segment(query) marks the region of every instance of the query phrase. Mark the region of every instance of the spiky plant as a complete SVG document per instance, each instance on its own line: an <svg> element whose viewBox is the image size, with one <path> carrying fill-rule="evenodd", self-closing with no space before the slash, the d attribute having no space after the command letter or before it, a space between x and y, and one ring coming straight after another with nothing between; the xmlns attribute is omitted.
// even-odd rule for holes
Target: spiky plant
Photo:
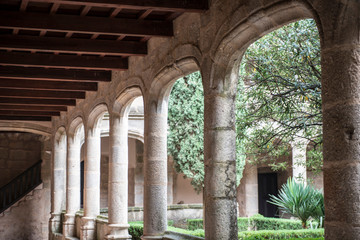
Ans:
<svg viewBox="0 0 360 240"><path fill-rule="evenodd" d="M307 220L311 217L318 219L320 219L320 215L323 214L323 200L322 193L311 186L305 184L301 182L297 182L293 179L289 178L286 184L283 185L278 195L279 196L270 195L270 199L269 203L271 203L279 207L280 210L293 216L300 219L302 223L303 228L307 228Z"/></svg>

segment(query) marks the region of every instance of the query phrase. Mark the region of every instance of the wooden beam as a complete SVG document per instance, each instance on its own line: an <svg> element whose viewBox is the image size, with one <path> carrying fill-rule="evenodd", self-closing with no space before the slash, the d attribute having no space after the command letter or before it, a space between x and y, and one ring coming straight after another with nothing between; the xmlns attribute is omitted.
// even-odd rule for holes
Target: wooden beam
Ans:
<svg viewBox="0 0 360 240"><path fill-rule="evenodd" d="M0 77L7 78L13 78L17 79L19 78L24 79L47 80L55 80L78 81L103 82L103 81L107 82L111 81L111 71L86 70L78 70L70 69L66 70L62 69L52 69L36 68L28 67L6 66L0 66Z"/></svg>
<svg viewBox="0 0 360 240"><path fill-rule="evenodd" d="M60 91L40 90L31 90L13 89L9 89L1 88L0 91L0 96L9 97L14 97L23 98L21 97L30 98L37 98L64 99L84 99L85 97L85 92L77 91Z"/></svg>
<svg viewBox="0 0 360 240"><path fill-rule="evenodd" d="M28 121L51 121L51 117L33 116L0 116L0 120L11 120Z"/></svg>
<svg viewBox="0 0 360 240"><path fill-rule="evenodd" d="M67 111L67 107L65 106L50 106L32 105L16 105L0 104L0 110L22 110L41 111L57 111L55 112L62 111Z"/></svg>
<svg viewBox="0 0 360 240"><path fill-rule="evenodd" d="M128 66L127 58L105 57L82 56L66 55L57 55L51 54L31 53L9 52L0 52L0 65L34 67L34 66L41 67L67 68L72 69L80 69L103 70L126 70Z"/></svg>
<svg viewBox="0 0 360 240"><path fill-rule="evenodd" d="M0 110L0 116L60 116L60 112L56 112L42 111L28 111L10 110Z"/></svg>
<svg viewBox="0 0 360 240"><path fill-rule="evenodd" d="M110 0L74 0L30 0L33 2L62 3L60 4L82 5L96 7L103 7L120 8L140 10L147 9L151 9L155 10L162 11L198 12L202 12L208 9L208 0L146 0L116 0L118 1Z"/></svg>
<svg viewBox="0 0 360 240"><path fill-rule="evenodd" d="M9 50L20 50L42 52L50 52L50 51L63 53L84 54L102 54L116 56L143 56L147 54L147 44L139 42L129 41L123 41L121 42L105 40L76 39L70 38L41 37L12 35L1 35L0 40L0 49Z"/></svg>
<svg viewBox="0 0 360 240"><path fill-rule="evenodd" d="M11 29L17 28L21 29L42 31L40 30L63 32L74 32L90 34L120 35L139 36L141 37L146 36L173 36L173 27L172 22L163 21L128 19L108 18L68 15L52 15L36 13L20 12L0 11L0 27Z"/></svg>
<svg viewBox="0 0 360 240"><path fill-rule="evenodd" d="M50 90L54 90L87 91L97 91L97 83L91 82L78 82L56 81L51 81L41 80L39 81L31 80L15 79L5 78L0 78L0 88L19 89Z"/></svg>
<svg viewBox="0 0 360 240"><path fill-rule="evenodd" d="M0 97L0 102L1 104L20 105L32 105L51 106L75 106L76 104L76 100L74 99L46 99L26 98L6 97Z"/></svg>

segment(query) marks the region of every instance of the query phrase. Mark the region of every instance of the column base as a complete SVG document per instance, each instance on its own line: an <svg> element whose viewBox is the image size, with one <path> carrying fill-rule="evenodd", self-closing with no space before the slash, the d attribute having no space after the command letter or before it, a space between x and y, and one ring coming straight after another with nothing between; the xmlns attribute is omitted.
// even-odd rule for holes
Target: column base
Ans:
<svg viewBox="0 0 360 240"><path fill-rule="evenodd" d="M55 233L60 233L61 227L61 213L51 213L51 216L49 220L49 235L52 236L54 232Z"/></svg>
<svg viewBox="0 0 360 240"><path fill-rule="evenodd" d="M63 236L66 237L74 237L76 233L75 218L75 214L66 214L64 215L63 230Z"/></svg>
<svg viewBox="0 0 360 240"><path fill-rule="evenodd" d="M95 218L91 217L82 217L81 220L81 226L80 235L80 239L85 240L95 240L96 238L96 223Z"/></svg>
<svg viewBox="0 0 360 240"><path fill-rule="evenodd" d="M105 236L105 239L119 240L132 239L132 237L128 232L129 224L109 224L108 226L108 230L109 234Z"/></svg>

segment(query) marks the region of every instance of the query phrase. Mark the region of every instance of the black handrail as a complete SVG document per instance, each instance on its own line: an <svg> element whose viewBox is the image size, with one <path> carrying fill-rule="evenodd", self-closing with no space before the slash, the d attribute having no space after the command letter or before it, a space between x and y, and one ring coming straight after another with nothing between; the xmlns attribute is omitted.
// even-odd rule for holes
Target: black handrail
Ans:
<svg viewBox="0 0 360 240"><path fill-rule="evenodd" d="M22 173L13 179L7 184L0 188L0 213L4 212L7 209L12 205L34 189L42 183L41 176L41 159Z"/></svg>

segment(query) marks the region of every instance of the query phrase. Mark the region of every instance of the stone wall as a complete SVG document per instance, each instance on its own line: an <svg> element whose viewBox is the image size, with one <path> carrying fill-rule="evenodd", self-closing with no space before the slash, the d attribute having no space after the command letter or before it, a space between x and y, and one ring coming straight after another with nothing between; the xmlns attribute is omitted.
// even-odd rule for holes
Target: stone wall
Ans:
<svg viewBox="0 0 360 240"><path fill-rule="evenodd" d="M8 132L0 132L0 187L6 184L14 178L23 172L28 168L35 163L40 160L41 148L40 136L30 133Z"/></svg>
<svg viewBox="0 0 360 240"><path fill-rule="evenodd" d="M13 240L31 240L48 239L48 222L50 215L50 182L51 174L50 170L51 162L51 142L48 138L28 133L0 133L2 146L4 146L7 140L9 145L1 148L6 149L10 152L23 152L18 155L20 156L28 156L30 161L22 160L18 160L20 167L18 171L21 171L40 159L42 160L41 176L42 180L42 184L13 205L0 215L0 239ZM36 154L31 152L30 149L34 150ZM10 158L14 160L19 158ZM16 138L18 141L14 142Z"/></svg>

